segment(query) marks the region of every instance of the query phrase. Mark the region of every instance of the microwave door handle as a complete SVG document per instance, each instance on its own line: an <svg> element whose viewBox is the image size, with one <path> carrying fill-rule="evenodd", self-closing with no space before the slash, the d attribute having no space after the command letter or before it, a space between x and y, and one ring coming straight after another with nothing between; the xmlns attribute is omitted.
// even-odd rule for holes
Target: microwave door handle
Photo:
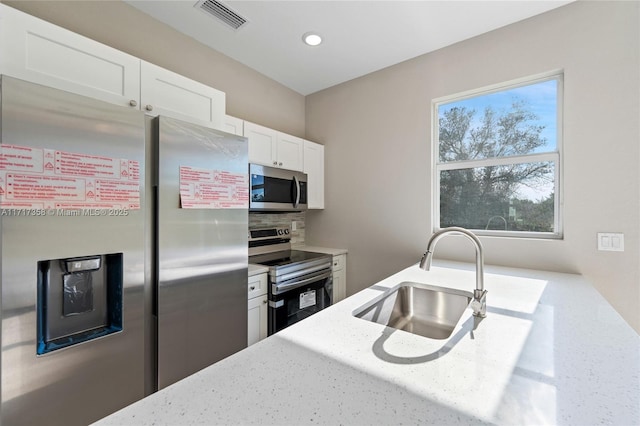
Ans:
<svg viewBox="0 0 640 426"><path fill-rule="evenodd" d="M300 185L298 180L294 175L293 177L294 187L295 191L293 207L297 208L298 205L300 200Z"/></svg>

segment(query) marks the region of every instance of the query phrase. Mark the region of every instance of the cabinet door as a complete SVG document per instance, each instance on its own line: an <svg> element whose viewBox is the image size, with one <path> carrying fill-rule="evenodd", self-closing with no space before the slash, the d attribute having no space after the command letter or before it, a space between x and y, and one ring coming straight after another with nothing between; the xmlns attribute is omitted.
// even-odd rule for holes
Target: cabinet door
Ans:
<svg viewBox="0 0 640 426"><path fill-rule="evenodd" d="M347 265L346 254L342 254L333 256L332 268L333 284L333 296L334 298L333 303L336 303L342 300L346 297L346 271Z"/></svg>
<svg viewBox="0 0 640 426"><path fill-rule="evenodd" d="M224 128L225 104L225 93L170 71L141 60L141 107L149 115L165 115L208 127L219 129Z"/></svg>
<svg viewBox="0 0 640 426"><path fill-rule="evenodd" d="M249 151L248 155L250 163L265 165L274 167L278 165L275 161L276 157L276 150L277 136L278 132L272 129L245 121L244 124L244 136L248 138Z"/></svg>
<svg viewBox="0 0 640 426"><path fill-rule="evenodd" d="M108 102L114 104L138 108L140 93L140 60L132 56L12 8L0 3L0 74L5 74L21 79Z"/></svg>
<svg viewBox="0 0 640 426"><path fill-rule="evenodd" d="M304 141L304 171L308 176L308 209L324 209L324 146L310 141Z"/></svg>
<svg viewBox="0 0 640 426"><path fill-rule="evenodd" d="M303 171L304 140L300 138L280 132L278 132L277 139L277 166L285 169L299 171Z"/></svg>
<svg viewBox="0 0 640 426"><path fill-rule="evenodd" d="M266 273L248 277L248 298L253 298L259 296L265 295L268 291L268 277Z"/></svg>
<svg viewBox="0 0 640 426"><path fill-rule="evenodd" d="M225 115L224 124L221 130L233 134L240 136L244 136L243 127L243 120L229 115Z"/></svg>
<svg viewBox="0 0 640 426"><path fill-rule="evenodd" d="M333 274L333 303L336 303L342 300L346 297L346 288L345 275L344 270L334 270L332 274Z"/></svg>
<svg viewBox="0 0 640 426"><path fill-rule="evenodd" d="M268 319L267 315L268 303L268 298L266 294L262 296L256 297L248 300L248 344L249 346L267 337L267 323Z"/></svg>

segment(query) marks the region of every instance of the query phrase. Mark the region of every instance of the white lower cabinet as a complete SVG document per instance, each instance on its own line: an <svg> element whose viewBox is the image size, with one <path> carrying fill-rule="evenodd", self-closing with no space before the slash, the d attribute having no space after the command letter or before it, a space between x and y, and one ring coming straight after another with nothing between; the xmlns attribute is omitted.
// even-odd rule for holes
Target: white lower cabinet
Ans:
<svg viewBox="0 0 640 426"><path fill-rule="evenodd" d="M267 273L249 276L248 283L248 346L249 346L267 337L268 305L267 289L268 281Z"/></svg>
<svg viewBox="0 0 640 426"><path fill-rule="evenodd" d="M333 282L333 303L336 303L342 300L346 297L346 254L342 254L333 256L332 270Z"/></svg>

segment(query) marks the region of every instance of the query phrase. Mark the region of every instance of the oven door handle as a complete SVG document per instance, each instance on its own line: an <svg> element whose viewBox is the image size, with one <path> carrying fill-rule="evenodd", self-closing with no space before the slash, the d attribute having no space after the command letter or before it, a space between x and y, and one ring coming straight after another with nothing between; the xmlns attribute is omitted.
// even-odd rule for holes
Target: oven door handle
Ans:
<svg viewBox="0 0 640 426"><path fill-rule="evenodd" d="M300 199L300 185L298 180L295 175L294 177L293 175L293 180L295 192L294 196L293 207L297 209Z"/></svg>
<svg viewBox="0 0 640 426"><path fill-rule="evenodd" d="M290 290L300 287L312 282L319 281L331 277L333 271L329 270L329 271L319 273L311 277L305 277L305 279L295 281L290 283L277 285L276 283L272 285L272 295L278 295Z"/></svg>

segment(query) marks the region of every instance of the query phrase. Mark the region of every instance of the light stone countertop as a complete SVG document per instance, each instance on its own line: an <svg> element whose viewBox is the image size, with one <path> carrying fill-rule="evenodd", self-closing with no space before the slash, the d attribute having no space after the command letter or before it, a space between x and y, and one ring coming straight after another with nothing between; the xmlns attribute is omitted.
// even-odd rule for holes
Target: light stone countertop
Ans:
<svg viewBox="0 0 640 426"><path fill-rule="evenodd" d="M436 261L430 273L414 265L272 336L98 422L102 425L169 425L210 424L321 425L478 424L533 425L548 424L571 425L640 425L640 337L586 280L576 275L487 266L484 273L487 293L487 315L473 331L474 318L468 308L448 340L428 339L353 317L352 311L403 281L414 281L471 291L474 286L475 264Z"/></svg>
<svg viewBox="0 0 640 426"><path fill-rule="evenodd" d="M327 254L334 256L340 255L349 253L347 249L335 248L330 248L315 246L302 245L300 246L295 246L291 248L298 250L310 252L315 252Z"/></svg>
<svg viewBox="0 0 640 426"><path fill-rule="evenodd" d="M258 275L264 273L268 273L269 269L268 266L261 265L257 264L248 264L248 276L250 277L256 275Z"/></svg>

